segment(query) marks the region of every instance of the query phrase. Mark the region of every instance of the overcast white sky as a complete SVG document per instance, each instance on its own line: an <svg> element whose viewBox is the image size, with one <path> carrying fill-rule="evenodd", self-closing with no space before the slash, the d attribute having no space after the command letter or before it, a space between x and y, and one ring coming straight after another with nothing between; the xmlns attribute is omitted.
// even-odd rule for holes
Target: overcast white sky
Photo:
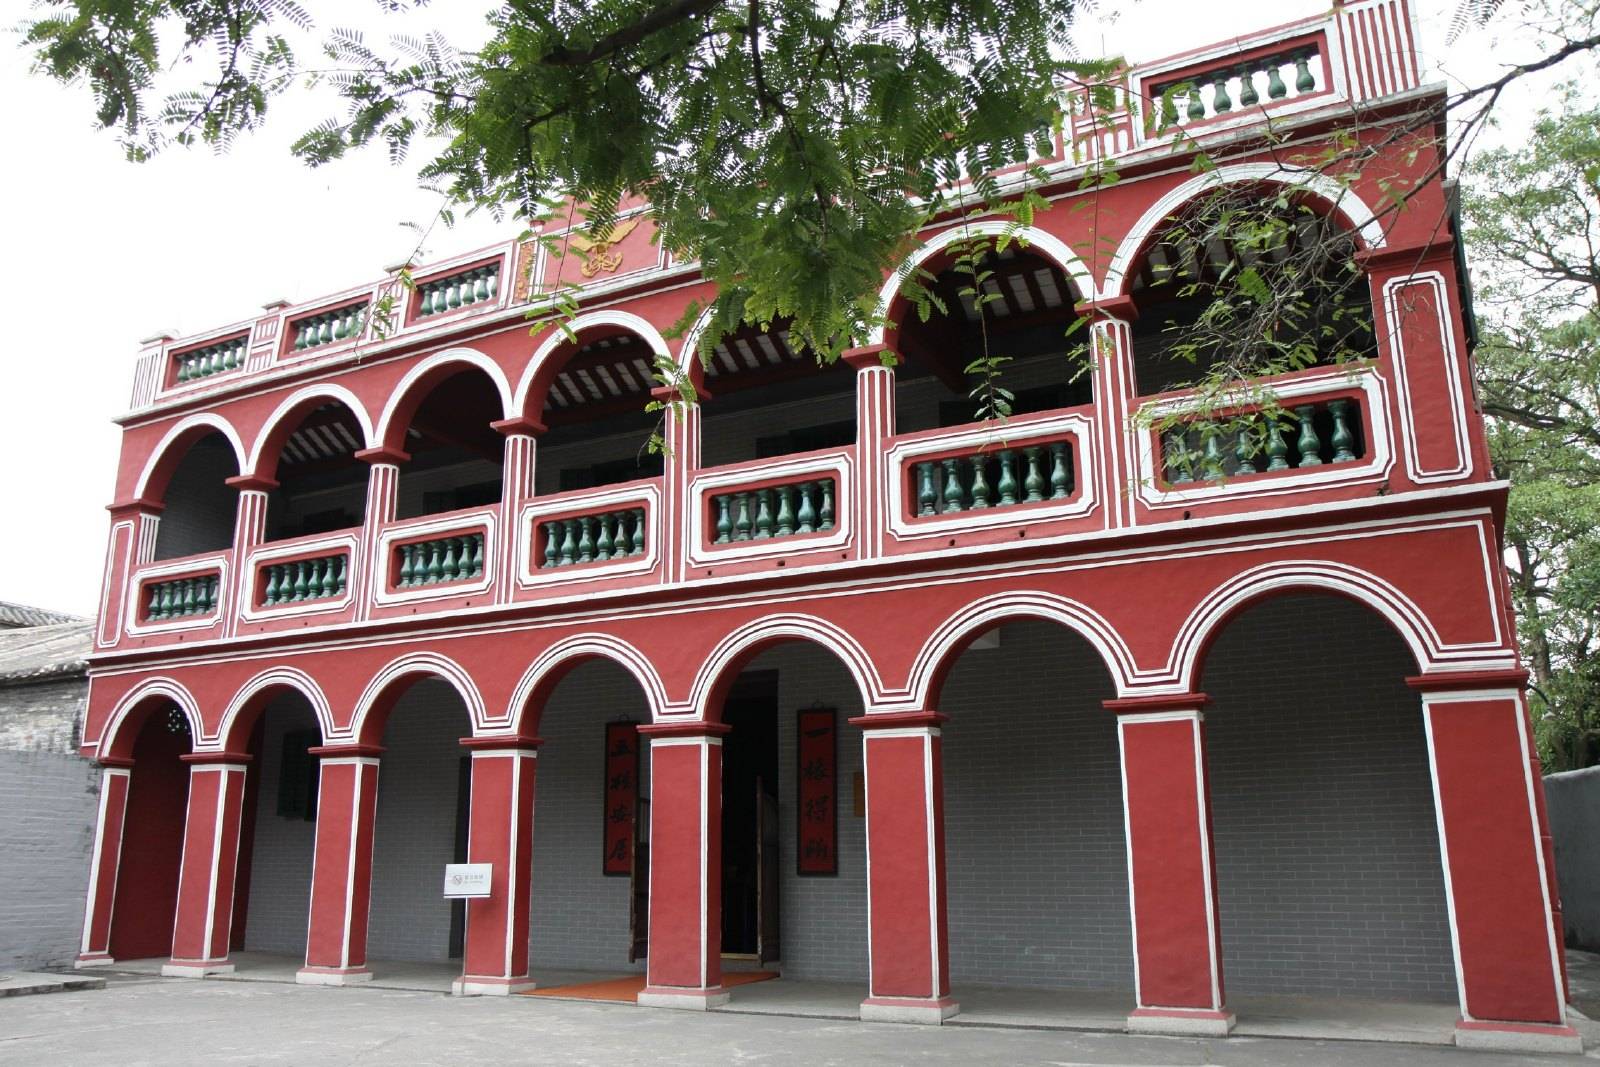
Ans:
<svg viewBox="0 0 1600 1067"><path fill-rule="evenodd" d="M411 168L391 166L381 150L313 172L294 160L286 149L292 138L327 112L327 103L278 101L267 131L240 141L229 155L173 150L142 166L124 162L113 137L93 129L89 92L32 75L14 34L0 41L0 139L10 163L2 173L6 208L0 228L0 294L4 294L8 357L0 390L0 599L90 615L96 602L120 435L110 420L126 408L138 340L163 329L185 335L251 316L269 299L301 300L368 280L412 251L417 237L401 223L431 220L438 203L416 186ZM1324 10L1327 0L1274 0L1268 3L1199 4L1191 0L1100 0L1101 17L1085 22L1080 37L1083 49L1151 59ZM1486 80L1497 60L1530 55L1527 48L1493 50L1493 36L1481 32L1444 49L1445 30L1453 0L1423 0L1422 44L1432 65L1476 81ZM319 28L358 26L379 40L399 22L368 0L310 4ZM516 226L477 218L433 235L428 247L435 258L508 238ZM405 33L447 23L450 40L464 42L477 35L479 5L459 1L432 7L406 19ZM17 26L31 4L8 0L0 27ZM1530 92L1507 104L1525 114Z"/></svg>

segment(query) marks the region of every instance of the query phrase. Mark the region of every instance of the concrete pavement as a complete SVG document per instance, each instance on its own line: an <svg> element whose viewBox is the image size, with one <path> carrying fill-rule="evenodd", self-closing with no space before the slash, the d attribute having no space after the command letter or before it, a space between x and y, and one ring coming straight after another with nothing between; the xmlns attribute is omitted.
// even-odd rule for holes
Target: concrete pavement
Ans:
<svg viewBox="0 0 1600 1067"><path fill-rule="evenodd" d="M366 988L322 989L283 984L112 977L104 992L0 1000L0 1064L112 1065L403 1064L495 1065L557 1063L614 1067L618 1064L996 1064L1115 1065L1119 1067L1269 1067L1373 1067L1396 1064L1436 1067L1507 1067L1589 1062L1575 1057L1494 1054L1435 1047L1243 1037L1215 1040L973 1027L940 1028L745 1014L698 1013L530 998L457 998L422 992Z"/></svg>

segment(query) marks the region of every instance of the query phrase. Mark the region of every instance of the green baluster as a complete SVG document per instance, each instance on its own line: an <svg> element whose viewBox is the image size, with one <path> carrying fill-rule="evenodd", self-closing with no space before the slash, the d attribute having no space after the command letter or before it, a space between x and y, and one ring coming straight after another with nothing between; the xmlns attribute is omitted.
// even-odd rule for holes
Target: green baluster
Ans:
<svg viewBox="0 0 1600 1067"><path fill-rule="evenodd" d="M484 550L485 536L482 532L471 536L470 540L472 551L470 577L481 577L484 572Z"/></svg>
<svg viewBox="0 0 1600 1067"><path fill-rule="evenodd" d="M1050 477L1051 499L1063 499L1070 495L1072 482L1069 463L1067 457L1067 446L1065 442L1059 442L1049 445L1052 458L1052 468Z"/></svg>
<svg viewBox="0 0 1600 1067"><path fill-rule="evenodd" d="M194 615L199 613L199 579L185 579L185 590L184 611L185 615Z"/></svg>
<svg viewBox="0 0 1600 1067"><path fill-rule="evenodd" d="M335 558L336 574L334 588L334 595L343 595L347 588L347 572L348 556L342 555Z"/></svg>
<svg viewBox="0 0 1600 1067"><path fill-rule="evenodd" d="M613 516L609 513L598 516L599 534L596 545L596 553L598 561L607 561L611 558L614 542L611 527Z"/></svg>
<svg viewBox="0 0 1600 1067"><path fill-rule="evenodd" d="M1302 51L1295 56L1296 74L1296 89L1299 94L1311 93L1315 88L1315 80L1309 68L1309 61L1315 53L1308 51Z"/></svg>
<svg viewBox="0 0 1600 1067"><path fill-rule="evenodd" d="M800 501L797 516L797 531L801 534L808 534L814 532L816 528L817 516L814 500L815 482L805 482L800 484Z"/></svg>
<svg viewBox="0 0 1600 1067"><path fill-rule="evenodd" d="M148 588L148 593L145 616L148 621L159 621L161 617L161 609L160 605L161 589L160 584L150 584Z"/></svg>
<svg viewBox="0 0 1600 1067"><path fill-rule="evenodd" d="M772 537L773 527L773 518L771 506L771 500L772 494L770 489L763 489L756 492L757 506L757 512L754 525L754 539L766 539Z"/></svg>
<svg viewBox="0 0 1600 1067"><path fill-rule="evenodd" d="M394 584L399 588L408 588L412 583L414 567L414 547L410 544L405 544L398 547L398 558L399 564Z"/></svg>
<svg viewBox="0 0 1600 1067"><path fill-rule="evenodd" d="M1038 502L1044 499L1045 480L1041 466L1041 449L1035 446L1024 449L1027 467L1024 484L1026 502Z"/></svg>
<svg viewBox="0 0 1600 1067"><path fill-rule="evenodd" d="M326 570L327 560L322 557L308 561L308 566L307 599L314 600L323 597L323 585L326 579Z"/></svg>
<svg viewBox="0 0 1600 1067"><path fill-rule="evenodd" d="M1232 103L1228 86L1228 71L1220 71L1214 76L1212 86L1213 91L1212 108L1213 114L1222 115L1232 110Z"/></svg>
<svg viewBox="0 0 1600 1067"><path fill-rule="evenodd" d="M263 604L269 606L276 604L278 597L278 581L279 577L277 568L269 566L265 570L267 578L266 585L263 591Z"/></svg>
<svg viewBox="0 0 1600 1067"><path fill-rule="evenodd" d="M456 579L458 575L458 540L454 538L446 538L441 540L444 546L444 553L440 568L440 581L451 581Z"/></svg>
<svg viewBox="0 0 1600 1067"><path fill-rule="evenodd" d="M541 568L553 568L559 565L560 545L559 534L561 527L559 522L547 522L545 526L546 534L546 541Z"/></svg>
<svg viewBox="0 0 1600 1067"><path fill-rule="evenodd" d="M337 588L337 581L335 573L336 564L341 557L328 557L323 562L320 590L322 597L333 597Z"/></svg>
<svg viewBox="0 0 1600 1067"><path fill-rule="evenodd" d="M1232 473L1237 476L1250 475L1259 472L1255 457L1256 450L1251 440L1251 432L1248 426L1241 426L1236 432L1234 452L1235 456L1235 465Z"/></svg>
<svg viewBox="0 0 1600 1067"><path fill-rule="evenodd" d="M424 548L428 556L428 560L424 573L424 584L436 584L441 580L442 572L442 542L436 540L425 543Z"/></svg>
<svg viewBox="0 0 1600 1067"><path fill-rule="evenodd" d="M752 525L749 510L749 493L740 493L736 494L737 510L734 529L734 539L737 543L750 540Z"/></svg>
<svg viewBox="0 0 1600 1067"><path fill-rule="evenodd" d="M195 613L199 615L207 614L210 609L210 577L201 577L196 579Z"/></svg>
<svg viewBox="0 0 1600 1067"><path fill-rule="evenodd" d="M1218 428L1213 423L1202 427L1204 463L1201 475L1202 480L1217 480L1224 474L1224 467Z"/></svg>
<svg viewBox="0 0 1600 1067"><path fill-rule="evenodd" d="M971 458L972 469L971 496L973 510L989 508L991 503L990 498L991 490L986 478L987 457L980 455Z"/></svg>
<svg viewBox="0 0 1600 1067"><path fill-rule="evenodd" d="M432 286L418 286L418 307L417 314L419 318L428 316L432 314Z"/></svg>
<svg viewBox="0 0 1600 1067"><path fill-rule="evenodd" d="M485 268L486 280L486 294L484 299L492 299L497 295L498 279L498 267Z"/></svg>
<svg viewBox="0 0 1600 1067"><path fill-rule="evenodd" d="M578 562L578 552L577 519L566 519L564 523L564 536L561 560L562 565L571 565Z"/></svg>
<svg viewBox="0 0 1600 1067"><path fill-rule="evenodd" d="M476 282L474 290L474 302L483 302L490 298L490 285L489 280L490 272L489 268L481 268L476 272Z"/></svg>
<svg viewBox="0 0 1600 1067"><path fill-rule="evenodd" d="M332 316L332 339L335 341L343 340L346 336L346 320L344 315L341 313Z"/></svg>
<svg viewBox="0 0 1600 1067"><path fill-rule="evenodd" d="M306 599L308 588L307 561L301 560L293 563L294 575L291 590L291 601L296 602Z"/></svg>
<svg viewBox="0 0 1600 1067"><path fill-rule="evenodd" d="M1281 99L1287 95L1287 88L1281 76L1281 59L1275 58L1270 58L1266 61L1269 81L1268 86L1268 98L1274 100Z"/></svg>
<svg viewBox="0 0 1600 1067"><path fill-rule="evenodd" d="M964 510L964 492L959 479L958 470L958 461L954 458L947 458L940 461L943 471L942 506L941 511L946 514L958 513Z"/></svg>
<svg viewBox="0 0 1600 1067"><path fill-rule="evenodd" d="M446 283L448 287L448 308L453 309L461 307L461 282L459 276L450 280Z"/></svg>
<svg viewBox="0 0 1600 1067"><path fill-rule="evenodd" d="M224 370L231 371L237 366L236 357L236 350L233 344L229 344L225 348L222 354L222 367Z"/></svg>
<svg viewBox="0 0 1600 1067"><path fill-rule="evenodd" d="M1000 478L997 484L997 489L999 493L999 507L1015 505L1018 501L1018 487L1014 471L1015 452L1008 450L1002 450L999 454Z"/></svg>
<svg viewBox="0 0 1600 1067"><path fill-rule="evenodd" d="M295 323L295 339L292 347L296 351L302 350L306 346L307 329L305 323Z"/></svg>
<svg viewBox="0 0 1600 1067"><path fill-rule="evenodd" d="M1165 435L1163 451L1164 467L1167 482L1172 485L1186 484L1193 481L1182 431L1175 431Z"/></svg>
<svg viewBox="0 0 1600 1067"><path fill-rule="evenodd" d="M1256 70L1254 66L1246 66L1239 69L1238 73L1241 83L1239 103L1244 108L1253 107L1259 102L1259 98L1254 81Z"/></svg>
<svg viewBox="0 0 1600 1067"><path fill-rule="evenodd" d="M1332 462L1337 463L1353 461L1357 458L1354 449L1354 437L1348 422L1349 401L1341 398L1329 401L1328 406L1334 425L1331 442L1334 451Z"/></svg>
<svg viewBox="0 0 1600 1067"><path fill-rule="evenodd" d="M1178 124L1179 116L1176 101L1173 93L1169 90L1164 90L1162 94L1161 107L1161 128L1165 129Z"/></svg>
<svg viewBox="0 0 1600 1067"><path fill-rule="evenodd" d="M1295 407L1294 411L1299 421L1299 432L1296 442L1296 447L1299 454L1298 467L1304 467L1321 465L1323 461L1321 457L1321 440L1313 425L1314 407L1309 405Z"/></svg>
<svg viewBox="0 0 1600 1067"><path fill-rule="evenodd" d="M163 619L169 619L175 617L177 608L178 594L175 582L164 582L162 586L162 597L161 606Z"/></svg>
<svg viewBox="0 0 1600 1067"><path fill-rule="evenodd" d="M833 501L834 483L832 479L826 479L821 482L822 496L822 502L819 513L820 522L818 527L824 531L832 529L834 525L834 505Z"/></svg>
<svg viewBox="0 0 1600 1067"><path fill-rule="evenodd" d="M585 563L594 561L593 517L585 516L579 520L581 532L578 544L578 563Z"/></svg>
<svg viewBox="0 0 1600 1067"><path fill-rule="evenodd" d="M1187 118L1191 121L1198 121L1206 118L1206 108L1197 85L1191 85L1187 90L1188 101L1186 111Z"/></svg>
<svg viewBox="0 0 1600 1067"><path fill-rule="evenodd" d="M213 347L209 350L207 375L219 374L223 368L222 361L222 354L220 348Z"/></svg>
<svg viewBox="0 0 1600 1067"><path fill-rule="evenodd" d="M320 346L327 344L335 338L331 316L324 315L319 320L316 344Z"/></svg>
<svg viewBox="0 0 1600 1067"><path fill-rule="evenodd" d="M188 380L190 363L187 357L179 357L177 365L176 383L182 383Z"/></svg>
<svg viewBox="0 0 1600 1067"><path fill-rule="evenodd" d="M776 519L776 537L792 536L795 532L796 521L793 502L794 486L786 485L777 488L778 507Z"/></svg>
<svg viewBox="0 0 1600 1067"><path fill-rule="evenodd" d="M1267 438L1265 450L1268 456L1267 470L1271 472L1289 469L1287 458L1287 444L1285 440L1281 419L1274 415L1269 421L1267 427Z"/></svg>
<svg viewBox="0 0 1600 1067"><path fill-rule="evenodd" d="M646 550L646 530L645 526L646 514L645 510L641 508L632 512L634 522L632 548L631 555L643 555Z"/></svg>
<svg viewBox="0 0 1600 1067"><path fill-rule="evenodd" d="M712 502L716 512L715 526L716 534L714 543L721 544L729 543L732 537L733 527L729 495L724 494L713 498Z"/></svg>
<svg viewBox="0 0 1600 1067"><path fill-rule="evenodd" d="M914 469L916 474L918 487L917 499L919 516L927 516L935 514L938 495L934 482L934 464L930 462L916 463Z"/></svg>

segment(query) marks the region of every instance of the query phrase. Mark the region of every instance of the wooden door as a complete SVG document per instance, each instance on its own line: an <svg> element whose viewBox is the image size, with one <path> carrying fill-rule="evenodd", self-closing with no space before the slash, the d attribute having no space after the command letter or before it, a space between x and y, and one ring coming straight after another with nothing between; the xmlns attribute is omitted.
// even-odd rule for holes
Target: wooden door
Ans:
<svg viewBox="0 0 1600 1067"><path fill-rule="evenodd" d="M758 924L757 957L763 963L781 959L779 915L779 881L780 877L778 804L775 798L767 793L763 782L758 778L756 783L757 839L757 898Z"/></svg>
<svg viewBox="0 0 1600 1067"><path fill-rule="evenodd" d="M630 913L629 928L630 938L629 961L633 962L648 957L649 869L649 800L640 799L634 826L633 864L630 874Z"/></svg>

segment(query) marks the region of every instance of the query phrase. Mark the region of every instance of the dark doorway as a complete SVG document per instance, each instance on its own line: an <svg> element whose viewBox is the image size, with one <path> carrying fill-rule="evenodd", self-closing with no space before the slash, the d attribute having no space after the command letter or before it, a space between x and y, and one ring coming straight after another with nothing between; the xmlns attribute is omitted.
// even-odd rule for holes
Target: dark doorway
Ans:
<svg viewBox="0 0 1600 1067"><path fill-rule="evenodd" d="M735 683L724 705L724 721L733 729L723 740L722 860L722 954L764 960L777 959L776 826L778 759L777 707L778 701L778 674L775 670L744 673Z"/></svg>

